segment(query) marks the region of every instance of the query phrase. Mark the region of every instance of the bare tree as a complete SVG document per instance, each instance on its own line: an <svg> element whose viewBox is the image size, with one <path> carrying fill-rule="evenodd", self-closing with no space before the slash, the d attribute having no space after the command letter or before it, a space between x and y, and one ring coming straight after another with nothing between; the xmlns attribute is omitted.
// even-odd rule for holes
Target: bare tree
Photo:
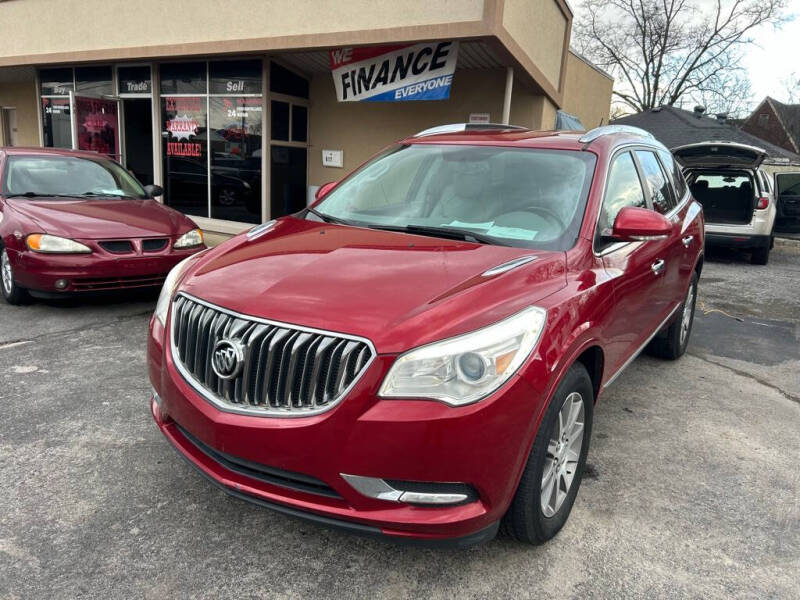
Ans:
<svg viewBox="0 0 800 600"><path fill-rule="evenodd" d="M584 0L574 31L576 45L582 53L615 76L616 80L614 94L617 99L637 112L663 105L673 105L680 100L705 103L714 112L736 112L749 103L749 81L740 61L744 49L753 41L750 36L755 28L765 24L780 25L784 22L783 12L788 0Z"/></svg>
<svg viewBox="0 0 800 600"><path fill-rule="evenodd" d="M792 104L800 102L800 74L793 72L786 78L781 81L784 88L785 100L786 103Z"/></svg>

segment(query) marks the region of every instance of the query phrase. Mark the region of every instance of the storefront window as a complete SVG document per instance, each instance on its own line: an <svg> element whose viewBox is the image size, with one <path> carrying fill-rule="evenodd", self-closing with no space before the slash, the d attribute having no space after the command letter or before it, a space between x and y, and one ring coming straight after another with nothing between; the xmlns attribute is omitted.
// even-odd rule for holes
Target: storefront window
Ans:
<svg viewBox="0 0 800 600"><path fill-rule="evenodd" d="M162 97L162 104L164 175L164 203L187 214L201 216L208 216L207 100L205 96L195 97Z"/></svg>
<svg viewBox="0 0 800 600"><path fill-rule="evenodd" d="M209 67L209 73L210 81L209 94L262 94L262 60L236 60L228 61L210 62Z"/></svg>
<svg viewBox="0 0 800 600"><path fill-rule="evenodd" d="M273 61L270 64L270 89L272 92L308 99L309 97L309 81Z"/></svg>
<svg viewBox="0 0 800 600"><path fill-rule="evenodd" d="M188 62L186 63L179 63L165 64L161 65L160 74L160 86L162 94L207 94L207 84L206 63L202 62Z"/></svg>
<svg viewBox="0 0 800 600"><path fill-rule="evenodd" d="M307 109L305 106L294 104L292 107L292 129L291 140L297 142L307 142Z"/></svg>
<svg viewBox="0 0 800 600"><path fill-rule="evenodd" d="M76 94L95 96L110 95L113 93L112 80L112 72L110 66L94 66L90 67L75 67Z"/></svg>
<svg viewBox="0 0 800 600"><path fill-rule="evenodd" d="M41 93L43 96L52 95L67 95L69 91L74 90L73 72L71 68L55 68L53 69L43 69L39 71Z"/></svg>
<svg viewBox="0 0 800 600"><path fill-rule="evenodd" d="M271 103L271 136L273 140L289 141L290 125L290 103L273 100Z"/></svg>
<svg viewBox="0 0 800 600"><path fill-rule="evenodd" d="M71 139L71 116L69 98L41 98L42 109L43 141L45 147L67 148L71 148L72 144Z"/></svg>
<svg viewBox="0 0 800 600"><path fill-rule="evenodd" d="M209 98L211 163L211 217L234 221L260 223L262 218L261 211L261 183L262 115L262 97L221 96Z"/></svg>
<svg viewBox="0 0 800 600"><path fill-rule="evenodd" d="M118 74L118 92L121 94L150 94L152 90L152 86L151 75L149 66L132 66L130 67L119 67L117 72Z"/></svg>

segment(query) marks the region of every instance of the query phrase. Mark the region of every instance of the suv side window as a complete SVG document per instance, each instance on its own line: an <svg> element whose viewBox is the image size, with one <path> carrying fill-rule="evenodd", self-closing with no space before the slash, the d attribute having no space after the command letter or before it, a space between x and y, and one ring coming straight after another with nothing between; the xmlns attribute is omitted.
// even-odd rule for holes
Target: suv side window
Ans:
<svg viewBox="0 0 800 600"><path fill-rule="evenodd" d="M606 238L610 235L615 218L621 209L627 206L646 207L646 201L641 182L633 158L629 152L625 152L615 157L609 169L605 193L597 225L596 236L596 249L601 249L611 244Z"/></svg>
<svg viewBox="0 0 800 600"><path fill-rule="evenodd" d="M676 205L680 203L686 193L688 188L680 167L677 162L669 151L659 150L658 155L665 170L672 181L673 188L675 192Z"/></svg>
<svg viewBox="0 0 800 600"><path fill-rule="evenodd" d="M653 205L653 209L661 214L666 214L677 205L672 193L669 183L664 173L656 156L652 151L640 150L636 150L636 154L642 169L642 173L650 188L650 193Z"/></svg>
<svg viewBox="0 0 800 600"><path fill-rule="evenodd" d="M758 169L763 183L762 187L766 193L773 193L773 191L771 183L770 178L765 171Z"/></svg>

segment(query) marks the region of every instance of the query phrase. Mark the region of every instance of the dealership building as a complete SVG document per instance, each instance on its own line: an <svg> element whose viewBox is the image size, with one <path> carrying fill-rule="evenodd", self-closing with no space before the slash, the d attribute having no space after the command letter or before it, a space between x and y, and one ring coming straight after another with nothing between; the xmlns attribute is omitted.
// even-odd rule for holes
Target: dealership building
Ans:
<svg viewBox="0 0 800 600"><path fill-rule="evenodd" d="M573 12L564 0L239 0L232 4L203 0L141 0L124 4L85 0L0 0L0 23L4 23L0 55L0 144L91 149L113 155L144 182L164 187L162 201L191 216L207 231L223 235L302 209L320 184L338 179L390 142L436 125L458 122L504 122L538 129L575 128L577 120L587 128L608 122L612 79L569 48Z"/></svg>

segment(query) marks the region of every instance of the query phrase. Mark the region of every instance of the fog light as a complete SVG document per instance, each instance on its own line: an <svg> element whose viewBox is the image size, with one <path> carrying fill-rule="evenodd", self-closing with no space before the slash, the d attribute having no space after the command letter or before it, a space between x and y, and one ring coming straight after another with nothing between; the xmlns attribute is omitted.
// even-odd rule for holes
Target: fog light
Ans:
<svg viewBox="0 0 800 600"><path fill-rule="evenodd" d="M341 477L360 493L368 497L389 501L413 504L444 505L460 504L477 500L478 495L472 486L462 483L420 482L393 480L359 476L341 473Z"/></svg>
<svg viewBox="0 0 800 600"><path fill-rule="evenodd" d="M63 290L67 288L69 284L69 280L65 279L59 279L55 281L55 285L56 289L61 290Z"/></svg>

